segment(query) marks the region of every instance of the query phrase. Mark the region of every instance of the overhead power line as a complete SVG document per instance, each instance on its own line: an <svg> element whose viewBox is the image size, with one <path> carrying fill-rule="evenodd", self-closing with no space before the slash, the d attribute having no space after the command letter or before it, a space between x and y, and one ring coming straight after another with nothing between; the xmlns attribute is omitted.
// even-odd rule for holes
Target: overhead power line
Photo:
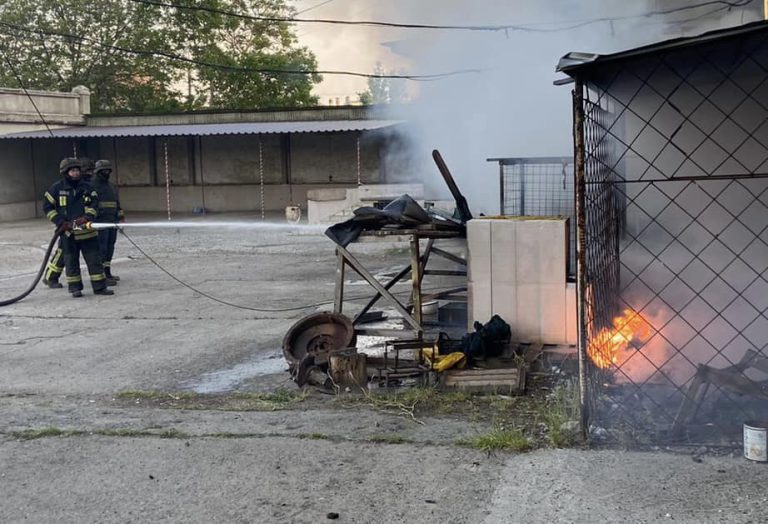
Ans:
<svg viewBox="0 0 768 524"><path fill-rule="evenodd" d="M283 75L334 75L383 79L396 79L425 82L438 80L461 75L482 73L482 69L464 69L432 74L411 75L403 74L382 74L337 70L313 70L291 69L257 68L237 66L197 60L164 51L128 48L124 46L103 43L89 37L56 31L48 31L21 26L0 21L0 27L41 36L70 39L102 48L140 56L147 56L160 57L197 66L235 72L252 73L274 76ZM14 36L13 33L5 33Z"/></svg>
<svg viewBox="0 0 768 524"><path fill-rule="evenodd" d="M208 12L257 22L280 23L304 23L383 27L406 29L435 30L446 30L500 32L518 31L523 32L540 32L549 33L575 29L598 23L661 16L717 5L726 9L746 6L756 0L710 0L681 7L654 10L643 13L613 17L602 17L578 21L553 23L552 25L561 24L557 27L545 28L535 26L540 24L473 25L451 25L429 24L401 23L378 21L358 21L331 19L311 19L303 18L255 15L203 6L193 6L173 4L156 0L130 0L135 3L176 9Z"/></svg>
<svg viewBox="0 0 768 524"><path fill-rule="evenodd" d="M717 9L680 22L695 20L722 10L749 5L755 0L726 1L722 0L713 0L682 7L651 11L643 14L600 18L573 22L571 26L555 28L535 28L530 25L467 26L447 25L403 24L386 22L288 18L251 15L199 6L184 6L166 3L154 0L130 0L135 3L165 7L210 12L254 21L278 23L308 23L354 25L379 26L418 29L429 29L485 31L503 31L516 30L534 32L552 32L572 29L599 22L614 21L638 18L644 18L686 11L703 7L717 5ZM340 70L319 70L255 68L201 61L164 51L130 48L113 44L107 44L85 36L56 31L48 31L1 22L0 26L17 31L45 36L70 39L107 49L140 56L162 57L170 60L219 70L276 76L281 75L332 75L379 79L396 79L425 82L438 80L461 75L483 73L482 69L464 69L432 74L411 75L403 74L382 74Z"/></svg>

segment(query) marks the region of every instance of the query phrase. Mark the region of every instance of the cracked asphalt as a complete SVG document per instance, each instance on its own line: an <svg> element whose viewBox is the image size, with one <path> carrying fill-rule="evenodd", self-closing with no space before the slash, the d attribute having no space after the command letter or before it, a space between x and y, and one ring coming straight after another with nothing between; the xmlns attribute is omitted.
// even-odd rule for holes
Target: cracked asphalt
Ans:
<svg viewBox="0 0 768 524"><path fill-rule="evenodd" d="M242 309L216 302L171 279L120 237L113 270L122 277L113 297L70 298L65 291L38 287L30 296L0 312L0 522L319 522L333 519L342 522L768 522L768 465L746 461L735 451L727 455L704 454L697 462L687 451L628 452L619 450L541 450L525 454L488 454L455 445L457 439L488 431L488 423L449 414L421 417L421 425L408 417L361 406L345 408L319 398L290 410L240 411L163 409L146 402L124 402L119 392L132 391L217 393L291 390L280 352L281 337L298 318L327 306L284 312L254 311L289 308L333 300L334 246L316 230L220 229L134 228L128 234L142 249L176 277L208 295L252 309ZM0 232L0 297L7 299L25 288L39 265L52 228L43 219L4 224ZM394 245L359 245L364 262L375 269L391 268ZM58 430L40 438L24 438L47 428ZM252 218L213 216L208 221Z"/></svg>

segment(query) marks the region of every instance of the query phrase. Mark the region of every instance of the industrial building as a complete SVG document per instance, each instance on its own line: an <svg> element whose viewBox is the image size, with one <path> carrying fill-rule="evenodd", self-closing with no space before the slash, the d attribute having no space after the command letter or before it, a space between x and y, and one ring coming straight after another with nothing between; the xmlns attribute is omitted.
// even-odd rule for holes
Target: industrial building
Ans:
<svg viewBox="0 0 768 524"><path fill-rule="evenodd" d="M27 92L12 89L0 91L0 153L4 160L0 199L0 221L40 216L39 203L42 193L58 177L57 166L61 157L72 156L109 159L115 165L113 179L120 188L123 207L128 211L182 213L204 210L214 212L265 212L282 210L291 203L306 209L308 192L314 189L345 189L367 184L401 181L404 171L401 152L405 150L400 135L404 121L382 118L376 108L344 107L248 112L207 112L159 115L90 115L88 89L82 88L76 93Z"/></svg>

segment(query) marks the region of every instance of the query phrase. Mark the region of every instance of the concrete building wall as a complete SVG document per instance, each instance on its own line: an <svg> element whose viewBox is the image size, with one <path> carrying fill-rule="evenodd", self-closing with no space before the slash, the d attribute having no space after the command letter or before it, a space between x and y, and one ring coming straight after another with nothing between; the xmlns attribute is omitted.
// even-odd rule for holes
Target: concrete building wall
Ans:
<svg viewBox="0 0 768 524"><path fill-rule="evenodd" d="M154 172L157 185L165 185L166 171L172 185L189 185L195 183L195 170L193 137L152 138L149 147L154 148ZM150 168L148 175L151 180L152 166ZM166 150L167 152L167 163L166 160Z"/></svg>
<svg viewBox="0 0 768 524"><path fill-rule="evenodd" d="M0 143L0 158L2 158L2 171L6 173L31 173L31 158L30 144L25 141L5 141ZM0 204L5 204L34 199L34 181L32 176L12 176L4 178L4 183L0 184Z"/></svg>
<svg viewBox="0 0 768 524"><path fill-rule="evenodd" d="M139 186L153 185L154 181L152 176L150 159L152 158L150 141L144 137L132 137L117 139L115 150L116 155L112 160L115 165L115 179L120 186Z"/></svg>
<svg viewBox="0 0 768 524"><path fill-rule="evenodd" d="M284 135L222 135L218 136L154 138L141 137L90 139L80 143L79 154L95 159L106 158L114 162L114 178L122 186L164 186L166 173L165 145L167 140L168 152L168 169L172 185L258 184L260 180L260 167L263 163L264 184L287 184L286 168L283 157ZM357 144L357 133L291 134L289 146L291 182L297 184L357 184L358 177ZM363 135L360 145L360 178L363 183L378 183L384 180L381 148L387 147L387 140Z"/></svg>
<svg viewBox="0 0 768 524"><path fill-rule="evenodd" d="M0 176L0 220L17 220L41 215L42 198L45 191L59 178L58 166L62 157L70 155L72 151L69 141L55 139L43 141L17 140L0 140L0 159L3 165Z"/></svg>
<svg viewBox="0 0 768 524"><path fill-rule="evenodd" d="M261 212L261 186L257 184L226 184L228 185L184 186L171 186L170 191L171 209L173 213L189 214L196 208L204 208L211 212ZM290 186L286 184L273 184L264 186L265 211L281 211L290 203L299 205L305 214L307 209L307 192L312 190L332 187L343 188L356 187L351 185L305 184ZM134 187L120 188L120 198L124 208L129 211L152 212L167 212L166 187Z"/></svg>
<svg viewBox="0 0 768 524"><path fill-rule="evenodd" d="M291 174L293 182L304 184L340 183L357 183L358 177L357 142L358 133L336 133L332 134L297 134L291 138ZM363 183L376 183L382 181L379 172L379 142L369 137L361 138L360 165L360 178Z"/></svg>
<svg viewBox="0 0 768 524"><path fill-rule="evenodd" d="M60 153L65 147L63 141L52 139L37 143L27 140L4 140L0 142L0 220L14 220L40 215L40 197L57 176L58 162L64 155ZM72 93L50 92L4 88L0 88L0 135L18 132L45 130L84 124L86 114L90 113L90 94L86 88L77 88Z"/></svg>
<svg viewBox="0 0 768 524"><path fill-rule="evenodd" d="M201 206L212 212L239 211L261 211L261 188L259 182L259 144L261 140L265 187L264 192L265 210L279 211L292 202L307 210L307 191L322 188L357 188L357 133L291 135L290 156L291 185L287 184L286 168L283 151L285 137L278 135L239 135L168 138L168 170L170 178L171 209L179 213L189 213ZM123 206L127 211L162 212L167 211L165 178L165 138L128 137L80 140L54 139L0 141L0 157L8 159L12 167L0 190L0 219L7 220L41 216L41 195L59 177L58 165L61 158L76 154L94 159L106 158L113 162L113 179L120 187ZM388 142L379 137L362 137L360 153L361 181L365 183L380 183L384 181L383 168L379 161Z"/></svg>
<svg viewBox="0 0 768 524"><path fill-rule="evenodd" d="M200 141L200 149L198 153L200 158L203 180L206 185L217 184L258 184L260 180L260 145L263 168L264 183L269 184L279 184L285 181L282 165L281 135L225 135L202 137Z"/></svg>
<svg viewBox="0 0 768 524"><path fill-rule="evenodd" d="M0 88L0 124L11 128L13 132L27 131L38 129L46 123L52 126L60 126L83 125L85 121L85 115L90 113L90 93L86 88L80 87L70 93L15 89L7 88ZM42 114L45 122L41 121L40 114Z"/></svg>

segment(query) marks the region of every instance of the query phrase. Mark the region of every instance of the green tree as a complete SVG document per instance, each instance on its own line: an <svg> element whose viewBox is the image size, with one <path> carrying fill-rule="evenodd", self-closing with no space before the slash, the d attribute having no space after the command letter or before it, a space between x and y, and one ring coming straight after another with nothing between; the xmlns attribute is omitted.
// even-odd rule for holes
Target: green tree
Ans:
<svg viewBox="0 0 768 524"><path fill-rule="evenodd" d="M391 78L382 78L379 76L393 75L398 74L394 71L386 71L381 63L377 62L374 70L374 74L380 77L370 77L368 80L368 87L366 91L358 93L358 97L363 105L401 103L407 101L407 93L405 89L405 82L403 79Z"/></svg>
<svg viewBox="0 0 768 524"><path fill-rule="evenodd" d="M6 0L0 4L0 51L4 54L0 82L9 87L18 86L17 74L26 88L69 91L76 85L86 85L91 91L94 111L158 111L210 107L235 109L314 104L316 100L311 94L312 85L321 78L310 74L263 74L238 70L245 68L308 71L316 69L315 57L306 49L299 46L290 23L256 22L215 12L223 11L283 17L289 17L293 12L283 0L175 0L176 9L126 0L101 0L96 7L90 0ZM223 66L231 69L201 65L194 62ZM211 9L182 9L184 5Z"/></svg>
<svg viewBox="0 0 768 524"><path fill-rule="evenodd" d="M198 62L219 64L232 69L197 67L190 71L193 87L209 106L224 108L298 106L315 105L318 99L311 94L312 86L322 79L318 74L288 73L276 73L258 74L247 71L255 69L275 71L314 71L317 67L315 56L306 48L298 45L293 25L286 22L264 22L206 12L178 9L180 35L176 37L182 53ZM295 13L283 0L231 0L227 1L205 0L209 4L216 4L219 8L248 15L287 19Z"/></svg>

